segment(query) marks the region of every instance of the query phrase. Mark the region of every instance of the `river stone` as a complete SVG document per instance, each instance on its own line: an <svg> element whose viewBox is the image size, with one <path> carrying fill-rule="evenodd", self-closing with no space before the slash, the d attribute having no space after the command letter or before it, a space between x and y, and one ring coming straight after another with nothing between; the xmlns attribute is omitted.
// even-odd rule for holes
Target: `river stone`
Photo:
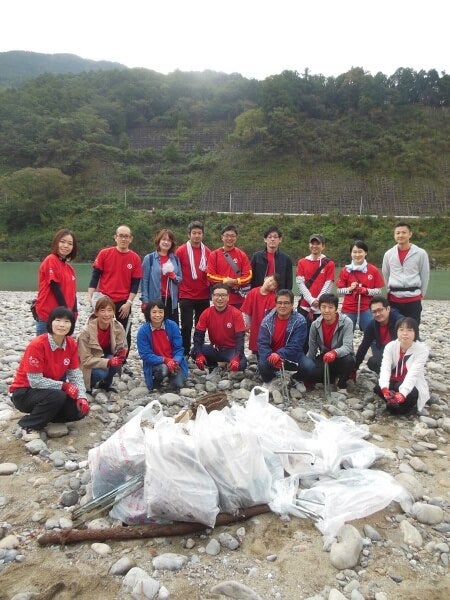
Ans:
<svg viewBox="0 0 450 600"><path fill-rule="evenodd" d="M444 512L442 508L438 506L418 502L413 505L412 514L416 520L422 523L431 525L435 525L443 521L444 516Z"/></svg>
<svg viewBox="0 0 450 600"><path fill-rule="evenodd" d="M18 466L14 463L1 463L0 466L0 476L3 475L10 475L14 473L18 470Z"/></svg>
<svg viewBox="0 0 450 600"><path fill-rule="evenodd" d="M112 551L111 547L107 544L97 542L92 544L91 547L94 552L103 557L107 556Z"/></svg>
<svg viewBox="0 0 450 600"><path fill-rule="evenodd" d="M224 532L219 534L218 540L221 546L231 550L236 550L239 546L240 545L238 540L230 534L226 532Z"/></svg>
<svg viewBox="0 0 450 600"><path fill-rule="evenodd" d="M128 557L122 557L113 564L109 570L109 574L116 576L121 576L127 574L132 568L136 566L134 560Z"/></svg>
<svg viewBox="0 0 450 600"><path fill-rule="evenodd" d="M0 548L3 549L7 549L5 550L11 549L18 548L20 544L19 545L19 540L15 535L11 534L10 534L1 539L0 542Z"/></svg>
<svg viewBox="0 0 450 600"><path fill-rule="evenodd" d="M188 556L172 553L165 553L160 555L153 558L152 563L154 568L156 569L174 571L181 569L188 561Z"/></svg>
<svg viewBox="0 0 450 600"><path fill-rule="evenodd" d="M211 556L215 556L219 554L220 552L220 545L218 541L214 538L212 538L208 543L205 549L206 553Z"/></svg>
<svg viewBox="0 0 450 600"><path fill-rule="evenodd" d="M210 591L214 594L220 594L229 598L236 600L264 600L256 592L247 586L243 584L236 581L224 581L214 586Z"/></svg>
<svg viewBox="0 0 450 600"><path fill-rule="evenodd" d="M401 521L400 525L400 529L403 534L403 542L409 546L413 546L420 549L423 545L423 540L421 535L419 531L405 519L405 520Z"/></svg>
<svg viewBox="0 0 450 600"><path fill-rule="evenodd" d="M338 589L334 588L332 588L328 596L328 600L346 600L346 596L343 595Z"/></svg>
<svg viewBox="0 0 450 600"><path fill-rule="evenodd" d="M160 586L159 582L151 577L142 569L138 567L133 567L125 576L122 584L124 591L130 593L133 600L142 600L146 599L151 600L155 598L158 592Z"/></svg>
<svg viewBox="0 0 450 600"><path fill-rule="evenodd" d="M68 426L64 423L49 423L46 429L48 438L59 438L68 435L69 431Z"/></svg>
<svg viewBox="0 0 450 600"><path fill-rule="evenodd" d="M424 488L420 483L415 476L409 473L401 473L395 476L395 480L405 488L412 496L414 500L418 500L423 498L424 492Z"/></svg>
<svg viewBox="0 0 450 600"><path fill-rule="evenodd" d="M330 559L333 566L338 569L351 569L357 565L361 551L363 547L363 540L357 529L353 525L346 524L341 527L337 535L337 540L331 546L330 555Z"/></svg>

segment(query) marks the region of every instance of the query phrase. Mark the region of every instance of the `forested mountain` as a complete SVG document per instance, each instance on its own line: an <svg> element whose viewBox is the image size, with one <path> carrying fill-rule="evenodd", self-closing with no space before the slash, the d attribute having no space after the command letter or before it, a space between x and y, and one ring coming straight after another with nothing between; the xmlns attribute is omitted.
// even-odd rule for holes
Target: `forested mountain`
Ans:
<svg viewBox="0 0 450 600"><path fill-rule="evenodd" d="M125 66L115 62L103 61L96 61L82 58L72 54L50 54L22 51L9 51L7 52L0 52L0 88L17 86L44 73L60 74L67 73L79 73L85 71L120 69L126 69Z"/></svg>
<svg viewBox="0 0 450 600"><path fill-rule="evenodd" d="M5 243L10 254L11 234L20 236L33 227L54 227L54 222L82 222L88 212L102 206L157 210L162 209L220 210L297 213L336 212L374 214L441 214L449 211L450 165L450 75L400 68L392 75L367 73L360 67L336 77L286 71L259 81L210 71L186 73L176 71L166 76L146 69L118 69L67 74L44 74L20 86L0 91L0 229L0 259Z"/></svg>

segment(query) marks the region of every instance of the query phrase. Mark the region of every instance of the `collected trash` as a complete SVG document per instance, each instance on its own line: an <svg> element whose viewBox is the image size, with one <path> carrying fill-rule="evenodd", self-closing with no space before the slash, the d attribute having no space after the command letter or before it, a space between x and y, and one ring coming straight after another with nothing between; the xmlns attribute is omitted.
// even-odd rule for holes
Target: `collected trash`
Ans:
<svg viewBox="0 0 450 600"><path fill-rule="evenodd" d="M313 432L303 431L290 416L269 403L268 389L255 386L244 406L230 405L215 396L208 411L208 403L197 402L190 420L164 417L161 405L156 401L152 402L101 445L88 452L94 499L76 512L77 516L90 509L111 508L110 516L128 524L165 523L172 521L199 523L213 528L218 514L237 515L248 507L267 505L278 514L313 519L327 540L333 537L344 522L376 512L394 500L407 504L412 498L388 473L368 469L376 460L384 455L383 450L365 440L368 435L367 425L357 425L345 416L328 418L316 413L307 413L314 425Z"/></svg>

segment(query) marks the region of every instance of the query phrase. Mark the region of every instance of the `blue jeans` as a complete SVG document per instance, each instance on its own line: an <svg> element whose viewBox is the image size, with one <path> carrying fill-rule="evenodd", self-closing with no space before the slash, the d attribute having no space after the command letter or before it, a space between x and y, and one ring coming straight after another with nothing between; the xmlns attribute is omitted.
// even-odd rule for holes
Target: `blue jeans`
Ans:
<svg viewBox="0 0 450 600"><path fill-rule="evenodd" d="M360 311L360 316L359 325L361 330L364 332L368 325L373 318L370 309L364 311ZM355 331L357 320L357 313L353 313L341 312L351 319L353 323L353 328Z"/></svg>
<svg viewBox="0 0 450 600"><path fill-rule="evenodd" d="M47 323L48 322L39 320L40 321L36 321L36 336L49 332L47 330Z"/></svg>
<svg viewBox="0 0 450 600"><path fill-rule="evenodd" d="M115 374L120 373L122 367L118 366L119 367L110 367L106 369L98 368L93 368L91 372L91 388L93 388L98 382L103 381L107 386L111 385L113 378ZM111 355L104 356L104 358L110 358L113 356Z"/></svg>
<svg viewBox="0 0 450 600"><path fill-rule="evenodd" d="M293 377L296 381L303 381L303 374L306 369L311 366L312 361L303 354L298 359L297 365L286 360L284 367L286 371L297 371ZM263 381L266 383L272 380L280 369L277 369L270 364L267 360L265 361L260 360L258 363L258 370Z"/></svg>
<svg viewBox="0 0 450 600"><path fill-rule="evenodd" d="M176 373L170 373L166 365L164 364L159 364L152 367L152 371L153 379L154 384L159 384L163 381L164 377L168 376L170 385L173 388L179 389L184 385L186 378L184 374L180 368Z"/></svg>

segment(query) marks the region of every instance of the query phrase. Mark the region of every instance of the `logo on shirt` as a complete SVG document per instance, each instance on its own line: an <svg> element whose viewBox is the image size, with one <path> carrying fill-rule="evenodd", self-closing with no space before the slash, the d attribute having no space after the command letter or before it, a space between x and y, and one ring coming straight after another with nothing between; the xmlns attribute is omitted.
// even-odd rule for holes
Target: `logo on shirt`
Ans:
<svg viewBox="0 0 450 600"><path fill-rule="evenodd" d="M232 328L232 323L230 322L229 321L226 325L227 328L230 329Z"/></svg>
<svg viewBox="0 0 450 600"><path fill-rule="evenodd" d="M30 366L35 367L33 368L39 367L40 363L39 359L33 356L29 356L28 361L30 365Z"/></svg>
<svg viewBox="0 0 450 600"><path fill-rule="evenodd" d="M66 367L67 366L70 364L70 359L66 357L63 361L63 363Z"/></svg>
<svg viewBox="0 0 450 600"><path fill-rule="evenodd" d="M369 274L367 278L370 280L374 279L373 278L373 275Z"/></svg>
<svg viewBox="0 0 450 600"><path fill-rule="evenodd" d="M133 267L134 266L130 263L127 264L127 269L131 270Z"/></svg>

